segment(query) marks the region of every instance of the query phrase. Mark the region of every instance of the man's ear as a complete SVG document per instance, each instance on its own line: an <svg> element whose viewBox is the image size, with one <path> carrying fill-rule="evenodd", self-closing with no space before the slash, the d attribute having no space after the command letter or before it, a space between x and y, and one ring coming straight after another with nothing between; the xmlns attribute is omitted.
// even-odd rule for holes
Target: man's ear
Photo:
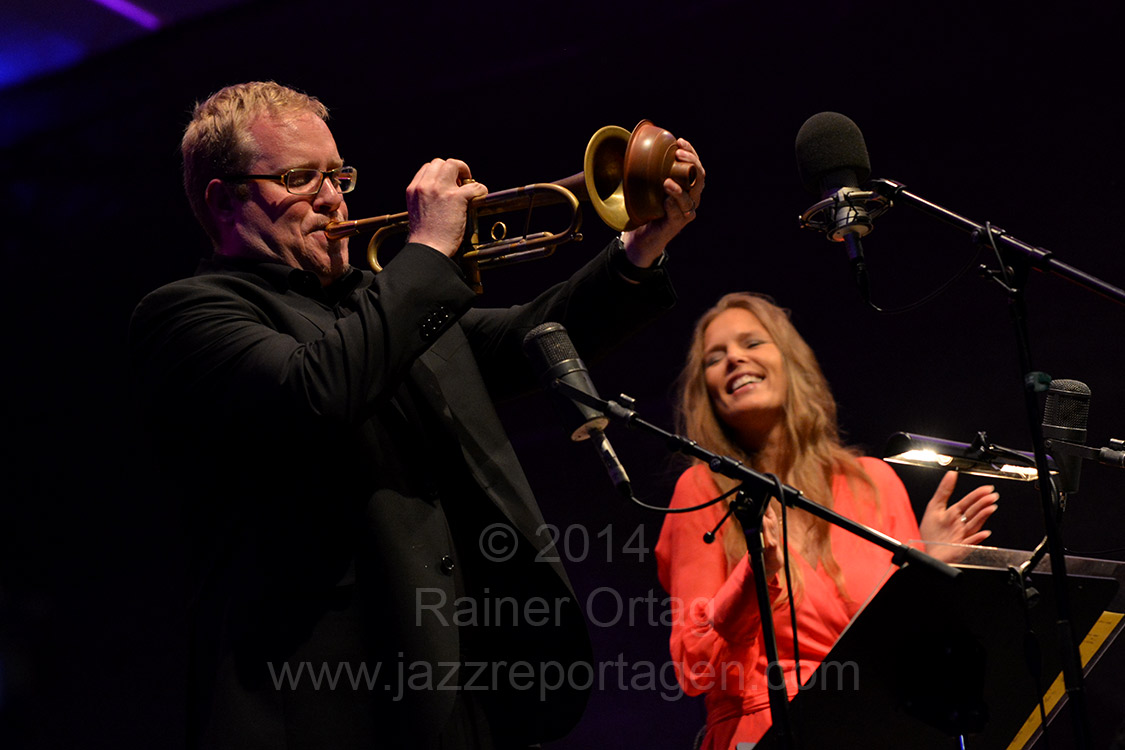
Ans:
<svg viewBox="0 0 1125 750"><path fill-rule="evenodd" d="M216 224L227 224L233 221L237 206L242 202L234 193L232 186L217 178L209 182L205 191L205 201Z"/></svg>

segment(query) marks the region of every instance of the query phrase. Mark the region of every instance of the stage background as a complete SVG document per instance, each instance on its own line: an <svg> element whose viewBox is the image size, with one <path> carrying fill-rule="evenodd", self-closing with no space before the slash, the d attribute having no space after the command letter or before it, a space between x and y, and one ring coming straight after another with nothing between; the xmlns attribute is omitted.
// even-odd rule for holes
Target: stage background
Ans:
<svg viewBox="0 0 1125 750"><path fill-rule="evenodd" d="M814 201L797 179L792 141L805 118L828 109L854 118L866 137L874 172L979 222L986 220L1119 287L1125 285L1122 232L1123 174L1120 3L1079 3L1039 10L1030 4L952 2L936 4L669 2L484 3L478 4L258 1L163 31L75 68L1 93L5 284L4 478L0 517L0 745L5 747L150 749L182 747L184 629L177 510L166 501L130 409L124 339L130 310L146 291L190 273L207 245L181 194L178 141L193 102L232 82L271 78L317 95L329 106L340 152L365 175L348 203L353 218L402 210L404 188L419 165L434 156L463 158L492 190L564 177L579 170L586 141L598 127L649 119L696 144L708 172L700 215L669 250L680 304L661 320L591 368L602 395L630 394L647 420L671 427L670 395L694 320L723 292L762 290L790 309L833 384L848 440L877 456L889 434L902 429L966 442L982 429L998 444L1029 447L1013 329L1002 290L971 271L922 309L888 317L862 305L841 248L797 227L796 216ZM580 727L552 748L686 748L704 719L701 701L677 696L667 666L667 634L653 554L661 518L618 502L588 446L569 444L546 398L537 394L501 409L589 615L599 660L610 664ZM1035 368L1091 386L1090 443L1125 437L1124 308L1056 277L1034 273L1026 289ZM922 297L954 275L976 251L967 237L903 206L894 208L865 242L875 301L893 308ZM1125 560L1125 474L1088 464L1064 522L1070 549ZM483 305L510 305L567 276L612 236L587 209L584 243L562 247L551 260L486 273ZM616 426L609 432L644 501L665 504L682 465L659 442ZM1037 495L1030 485L1004 483L993 542L1028 549L1043 535ZM1105 748L1125 715L1120 643L1088 682L1097 748ZM904 469L901 473L920 509L940 477L935 473ZM1065 716L1052 734L1052 748L1071 746Z"/></svg>

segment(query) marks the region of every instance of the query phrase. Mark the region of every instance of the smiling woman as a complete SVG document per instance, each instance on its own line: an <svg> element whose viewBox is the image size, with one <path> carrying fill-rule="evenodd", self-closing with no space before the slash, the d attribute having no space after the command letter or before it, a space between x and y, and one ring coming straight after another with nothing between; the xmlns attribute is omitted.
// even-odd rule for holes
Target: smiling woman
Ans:
<svg viewBox="0 0 1125 750"><path fill-rule="evenodd" d="M781 427L780 419L787 392L787 378L780 350L758 317L745 308L733 307L718 314L705 329L703 344L705 353L704 376L709 397L721 421L737 432L741 443L759 450L770 444L770 432Z"/></svg>
<svg viewBox="0 0 1125 750"><path fill-rule="evenodd" d="M948 474L929 504L920 529L905 489L889 465L845 447L839 437L836 405L815 355L781 309L765 296L729 293L699 320L680 382L681 432L711 451L739 459L759 471L773 473L817 503L902 541L978 543L991 533L980 529L996 508L997 495L988 486L975 489L955 504L948 504L956 474ZM744 532L734 517L722 523L729 503L723 501L696 512L668 515L656 549L661 583L682 610L674 613L670 648L683 690L690 695L705 694L708 713L704 750L717 750L757 741L770 725L765 649L760 642L761 622ZM890 564L890 554L806 513L790 509L786 518L771 506L763 522L765 578L775 613L789 607L781 539L788 523L789 580L799 632L800 675L797 671L797 640L790 617L774 615L781 663L789 695L795 694L801 679L812 675L861 606L882 583ZM680 476L671 505L674 509L698 506L735 486L733 482L698 463ZM937 545L927 551L951 560L950 548ZM718 526L717 545L703 541Z"/></svg>

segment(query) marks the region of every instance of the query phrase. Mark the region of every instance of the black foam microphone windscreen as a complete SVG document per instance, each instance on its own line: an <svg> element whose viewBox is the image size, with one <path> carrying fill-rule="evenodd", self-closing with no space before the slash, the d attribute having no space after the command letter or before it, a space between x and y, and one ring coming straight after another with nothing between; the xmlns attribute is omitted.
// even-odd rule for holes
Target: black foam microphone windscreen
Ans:
<svg viewBox="0 0 1125 750"><path fill-rule="evenodd" d="M858 127L850 118L835 112L822 112L809 118L801 127L796 138L796 154L800 179L807 190L825 197L842 187L856 187L869 178L871 171L870 159L862 133Z"/></svg>

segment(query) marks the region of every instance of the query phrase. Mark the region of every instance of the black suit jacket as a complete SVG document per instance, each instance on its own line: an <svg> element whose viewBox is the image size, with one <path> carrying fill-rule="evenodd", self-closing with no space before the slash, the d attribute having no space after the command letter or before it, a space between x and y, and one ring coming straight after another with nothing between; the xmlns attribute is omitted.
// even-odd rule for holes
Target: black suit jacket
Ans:
<svg viewBox="0 0 1125 750"><path fill-rule="evenodd" d="M662 270L637 285L622 277L623 251L617 241L569 280L524 305L504 310L469 309L475 298L452 262L426 246L408 245L380 275L357 271L324 291L310 274L283 265L212 260L193 277L153 291L134 312L130 335L138 396L165 466L183 489L192 555L190 733L194 745L238 748L357 748L411 746L442 729L458 690L477 689L502 740L524 744L561 736L578 720L590 687L580 666L591 659L583 617L560 563L534 560L547 541L538 507L491 402L534 384L520 345L527 331L548 319L566 324L579 350L591 357L672 304L673 295ZM500 563L481 553L482 531L511 529L516 551Z"/></svg>

